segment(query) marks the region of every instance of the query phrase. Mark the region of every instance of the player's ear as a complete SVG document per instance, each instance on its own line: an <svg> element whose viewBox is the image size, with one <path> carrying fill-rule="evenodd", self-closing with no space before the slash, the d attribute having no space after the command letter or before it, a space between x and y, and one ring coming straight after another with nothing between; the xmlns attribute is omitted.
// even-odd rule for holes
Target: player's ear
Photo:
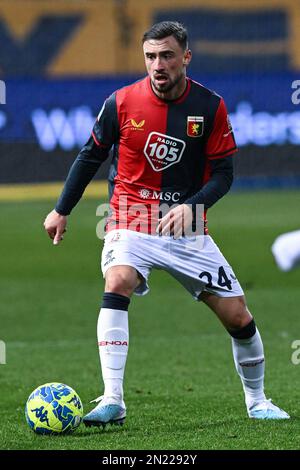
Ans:
<svg viewBox="0 0 300 470"><path fill-rule="evenodd" d="M184 54L184 59L183 64L186 66L188 66L190 62L192 57L192 53L190 49L187 49Z"/></svg>

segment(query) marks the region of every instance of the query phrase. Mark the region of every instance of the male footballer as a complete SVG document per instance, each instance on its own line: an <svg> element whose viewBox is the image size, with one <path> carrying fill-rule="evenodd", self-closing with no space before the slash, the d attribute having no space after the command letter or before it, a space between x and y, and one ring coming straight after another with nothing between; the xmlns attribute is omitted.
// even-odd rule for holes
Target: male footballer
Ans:
<svg viewBox="0 0 300 470"><path fill-rule="evenodd" d="M237 149L224 102L222 97L187 77L185 73L193 55L188 47L186 28L177 22L165 21L152 26L143 36L143 50L147 73L146 77L113 93L105 102L98 116L90 138L79 154L71 168L61 195L54 210L47 217L43 225L55 244L59 244L67 223L67 217L82 195L86 187L113 148L113 154L110 172L110 214L107 220L105 240L102 256L102 269L105 280L105 289L98 321L97 330L101 366L104 385L104 395L95 400L97 404L83 419L87 426L104 426L108 423L122 424L127 416L123 396L123 380L129 342L128 323L128 310L132 294L145 295L148 291L148 278L152 268L165 269L198 301L203 301L217 316L231 337L235 365L242 382L248 416L257 419L288 419L289 415L266 398L264 391L264 354L262 340L253 318L247 307L243 291L231 267L207 231L206 211L229 191L233 178L233 156ZM197 216L204 219L204 234L190 235L192 226L197 225ZM139 205L145 209L136 224L136 209ZM168 205L169 211L162 213L160 204ZM200 217L197 208L204 205L204 214Z"/></svg>

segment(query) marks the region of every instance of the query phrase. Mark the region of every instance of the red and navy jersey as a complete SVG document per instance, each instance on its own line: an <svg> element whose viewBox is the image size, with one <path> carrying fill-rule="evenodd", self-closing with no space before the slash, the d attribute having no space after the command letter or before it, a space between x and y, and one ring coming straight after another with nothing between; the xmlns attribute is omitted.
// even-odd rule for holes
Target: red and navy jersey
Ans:
<svg viewBox="0 0 300 470"><path fill-rule="evenodd" d="M113 157L109 175L111 215L108 219L108 230L112 228L125 228L152 233L156 226L157 218L165 213L172 204L189 203L193 208L202 203L206 209L210 207L228 191L232 182L233 172L231 155L237 150L223 99L218 95L190 79L186 80L186 89L182 96L173 101L165 101L157 97L151 87L149 77L117 91L106 100L95 123L91 137L81 150L70 170L62 193L56 206L56 210L63 215L68 215L81 197L84 190L112 149Z"/></svg>
<svg viewBox="0 0 300 470"><path fill-rule="evenodd" d="M223 98L195 81L188 79L185 93L175 101L165 101L156 96L151 87L150 78L146 78L117 91L106 100L100 112L92 133L94 141L99 150L106 153L113 145L113 157L110 173L110 203L116 219L120 222L120 198L125 196L128 206L139 204L150 205L182 203L202 188L210 178L210 160L221 159L236 152L236 145Z"/></svg>

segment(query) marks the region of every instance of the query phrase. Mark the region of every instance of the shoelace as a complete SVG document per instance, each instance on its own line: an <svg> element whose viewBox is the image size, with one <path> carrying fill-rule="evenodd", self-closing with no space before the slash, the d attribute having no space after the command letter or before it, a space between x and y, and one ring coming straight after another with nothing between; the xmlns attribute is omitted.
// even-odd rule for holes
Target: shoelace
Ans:
<svg viewBox="0 0 300 470"><path fill-rule="evenodd" d="M103 395L101 396L100 396L95 399L89 402L92 403L98 403L104 399L104 395Z"/></svg>
<svg viewBox="0 0 300 470"><path fill-rule="evenodd" d="M266 405L270 404L274 406L272 402L272 401L271 397L270 399L265 399L262 403Z"/></svg>
<svg viewBox="0 0 300 470"><path fill-rule="evenodd" d="M266 399L260 402L253 405L250 409L251 410L257 407L258 406L263 409L263 408L267 408L270 403L273 407L274 406L272 402L272 401L271 397L270 399Z"/></svg>
<svg viewBox="0 0 300 470"><path fill-rule="evenodd" d="M253 408L256 408L256 406L259 406L259 409L267 409L276 410L278 408L280 411L280 408L275 405L272 403L272 399L270 398L271 399L266 399L262 402L254 406Z"/></svg>

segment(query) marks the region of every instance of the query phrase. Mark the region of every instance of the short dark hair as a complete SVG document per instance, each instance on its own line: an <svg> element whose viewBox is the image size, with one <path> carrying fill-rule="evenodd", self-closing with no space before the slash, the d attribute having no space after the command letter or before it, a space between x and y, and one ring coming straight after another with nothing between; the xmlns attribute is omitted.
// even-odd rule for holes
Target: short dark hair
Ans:
<svg viewBox="0 0 300 470"><path fill-rule="evenodd" d="M187 50L188 44L187 30L182 23L174 21L165 21L154 24L148 31L143 34L142 43L151 39L162 39L169 36L173 36L177 41L183 50Z"/></svg>

